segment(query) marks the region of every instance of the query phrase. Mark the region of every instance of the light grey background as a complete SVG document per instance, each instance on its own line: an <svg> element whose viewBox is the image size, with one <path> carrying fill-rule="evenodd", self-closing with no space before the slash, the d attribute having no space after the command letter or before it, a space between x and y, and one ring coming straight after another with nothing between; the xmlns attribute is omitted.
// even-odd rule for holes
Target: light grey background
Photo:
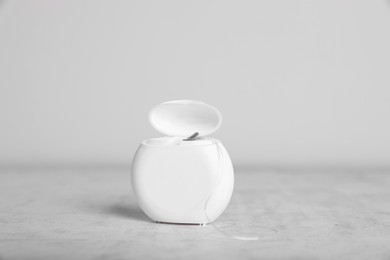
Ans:
<svg viewBox="0 0 390 260"><path fill-rule="evenodd" d="M385 0L315 1L287 0L277 1L55 1L0 1L0 163L130 163L133 153L143 139L160 135L152 129L147 120L148 110L157 103L177 99L193 99L202 100L218 107L224 115L224 123L215 136L223 141L236 164L298 166L390 167L390 4Z"/></svg>

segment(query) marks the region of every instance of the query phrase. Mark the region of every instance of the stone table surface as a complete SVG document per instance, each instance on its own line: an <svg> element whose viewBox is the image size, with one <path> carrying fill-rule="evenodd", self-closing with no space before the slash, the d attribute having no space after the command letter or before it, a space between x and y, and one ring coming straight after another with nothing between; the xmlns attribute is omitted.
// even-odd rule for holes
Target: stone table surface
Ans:
<svg viewBox="0 0 390 260"><path fill-rule="evenodd" d="M237 168L236 173L235 191L230 204L224 214L213 225L199 226L156 224L149 220L138 207L131 190L129 169L125 167L41 167L27 168L3 167L0 172L0 259L213 259L390 259L390 171L278 170L247 168ZM250 237L257 236L258 240L253 241L237 240L233 236Z"/></svg>

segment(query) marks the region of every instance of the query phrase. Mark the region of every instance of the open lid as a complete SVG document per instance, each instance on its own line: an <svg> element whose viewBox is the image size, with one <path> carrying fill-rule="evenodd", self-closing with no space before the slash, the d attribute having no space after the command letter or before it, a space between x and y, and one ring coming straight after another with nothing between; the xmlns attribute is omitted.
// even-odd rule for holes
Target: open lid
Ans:
<svg viewBox="0 0 390 260"><path fill-rule="evenodd" d="M188 137L197 132L202 136L208 135L216 131L220 126L222 122L222 114L214 107L201 101L185 100L178 100L176 101L171 101L162 103L154 107L149 114L149 120L151 125L159 132L168 136L183 137Z"/></svg>

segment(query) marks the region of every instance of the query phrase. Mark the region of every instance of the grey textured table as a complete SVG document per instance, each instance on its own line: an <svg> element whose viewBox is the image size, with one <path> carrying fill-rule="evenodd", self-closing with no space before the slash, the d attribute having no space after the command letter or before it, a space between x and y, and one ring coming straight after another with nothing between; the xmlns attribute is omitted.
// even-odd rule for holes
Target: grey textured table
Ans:
<svg viewBox="0 0 390 260"><path fill-rule="evenodd" d="M0 259L185 259L322 259L390 259L390 172L363 171L359 172L333 171L265 170L237 168L235 193L227 210L214 226L230 235L259 237L258 241L242 241L233 239L221 233L211 226L194 226L159 224L153 223L140 211L131 192L129 170L125 168L57 168L53 167L17 168L3 168L0 172Z"/></svg>

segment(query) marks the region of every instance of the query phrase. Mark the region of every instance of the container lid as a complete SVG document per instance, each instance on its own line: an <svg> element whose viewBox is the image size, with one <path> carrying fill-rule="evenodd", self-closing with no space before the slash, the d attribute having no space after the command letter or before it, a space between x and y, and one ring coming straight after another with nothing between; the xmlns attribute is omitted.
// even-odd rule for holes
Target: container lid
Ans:
<svg viewBox="0 0 390 260"><path fill-rule="evenodd" d="M222 122L222 114L214 107L201 101L187 100L176 100L162 103L154 107L149 114L149 119L150 123L156 130L165 135L169 136L184 137L188 137L197 132L202 136L208 135L216 131L220 126Z"/></svg>

